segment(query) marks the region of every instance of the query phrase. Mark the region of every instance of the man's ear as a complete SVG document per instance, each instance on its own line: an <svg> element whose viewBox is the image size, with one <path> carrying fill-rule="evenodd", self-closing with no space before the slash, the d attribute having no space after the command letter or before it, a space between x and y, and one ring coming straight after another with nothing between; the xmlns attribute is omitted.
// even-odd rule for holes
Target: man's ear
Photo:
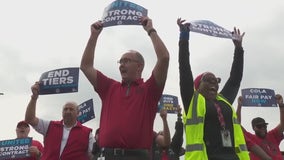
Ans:
<svg viewBox="0 0 284 160"><path fill-rule="evenodd" d="M137 69L139 73L143 74L142 73L143 69L143 65L139 63L138 64L138 69Z"/></svg>

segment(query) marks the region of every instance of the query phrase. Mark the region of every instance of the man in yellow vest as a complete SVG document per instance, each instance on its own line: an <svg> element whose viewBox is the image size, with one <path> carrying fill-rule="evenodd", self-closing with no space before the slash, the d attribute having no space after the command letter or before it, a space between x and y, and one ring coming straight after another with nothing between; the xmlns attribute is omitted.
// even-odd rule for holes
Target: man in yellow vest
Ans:
<svg viewBox="0 0 284 160"><path fill-rule="evenodd" d="M236 98L242 78L243 68L243 57L244 51L242 47L242 40L244 33L240 33L239 29L234 28L232 33L234 37L233 42L235 47L234 60L231 69L230 76L223 89L218 94L219 84L221 79L216 77L212 72L205 72L201 74L193 81L193 77L189 60L189 28L190 24L179 18L177 22L180 29L179 52L180 91L185 113L186 150L185 157L186 160L249 160L249 156L241 127L237 120L237 116L234 109L231 105Z"/></svg>

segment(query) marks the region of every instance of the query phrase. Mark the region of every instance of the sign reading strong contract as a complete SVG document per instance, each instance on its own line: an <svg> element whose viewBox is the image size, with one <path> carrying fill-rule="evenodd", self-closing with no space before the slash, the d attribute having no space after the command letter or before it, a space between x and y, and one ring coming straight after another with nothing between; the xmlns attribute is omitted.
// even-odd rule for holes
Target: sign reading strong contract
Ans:
<svg viewBox="0 0 284 160"><path fill-rule="evenodd" d="M211 36L223 38L227 38L231 39L233 38L232 33L228 30L210 21L206 20L198 20L190 22L190 31L199 33Z"/></svg>
<svg viewBox="0 0 284 160"><path fill-rule="evenodd" d="M103 19L103 26L105 27L117 25L140 25L139 18L143 16L147 16L147 9L146 9L141 6L131 2L121 0L117 0L113 2L108 6L106 7L104 11L102 21Z"/></svg>
<svg viewBox="0 0 284 160"><path fill-rule="evenodd" d="M0 141L0 159L10 159L19 158L30 157L30 154L28 153L28 149L31 145L32 141L32 138L28 137L29 138L25 138L13 139Z"/></svg>
<svg viewBox="0 0 284 160"><path fill-rule="evenodd" d="M79 72L79 68L77 67L75 68L68 68L58 69L50 71L43 73L40 79L40 93L38 93L42 95L45 94L54 94L63 93L78 92L78 86Z"/></svg>

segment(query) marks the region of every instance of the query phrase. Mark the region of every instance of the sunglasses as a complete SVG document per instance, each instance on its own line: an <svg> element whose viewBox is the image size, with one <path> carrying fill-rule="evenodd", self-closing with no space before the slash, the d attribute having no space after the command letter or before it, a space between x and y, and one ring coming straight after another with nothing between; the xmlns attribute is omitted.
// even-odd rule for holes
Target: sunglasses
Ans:
<svg viewBox="0 0 284 160"><path fill-rule="evenodd" d="M259 129L265 128L266 129L267 128L267 124L256 124L258 125L254 125Z"/></svg>
<svg viewBox="0 0 284 160"><path fill-rule="evenodd" d="M203 82L212 83L210 84L219 83L221 82L221 78L217 77L216 78L214 77L206 76L208 77L204 76L202 79Z"/></svg>

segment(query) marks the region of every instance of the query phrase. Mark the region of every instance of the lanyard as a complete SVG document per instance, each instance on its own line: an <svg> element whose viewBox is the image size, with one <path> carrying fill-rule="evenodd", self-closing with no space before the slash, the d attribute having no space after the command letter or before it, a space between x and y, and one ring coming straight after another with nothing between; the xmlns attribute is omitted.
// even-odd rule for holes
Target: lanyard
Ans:
<svg viewBox="0 0 284 160"><path fill-rule="evenodd" d="M225 122L224 117L222 113L222 111L220 105L216 102L215 101L214 105L217 111L218 117L218 119L222 128L225 129Z"/></svg>

